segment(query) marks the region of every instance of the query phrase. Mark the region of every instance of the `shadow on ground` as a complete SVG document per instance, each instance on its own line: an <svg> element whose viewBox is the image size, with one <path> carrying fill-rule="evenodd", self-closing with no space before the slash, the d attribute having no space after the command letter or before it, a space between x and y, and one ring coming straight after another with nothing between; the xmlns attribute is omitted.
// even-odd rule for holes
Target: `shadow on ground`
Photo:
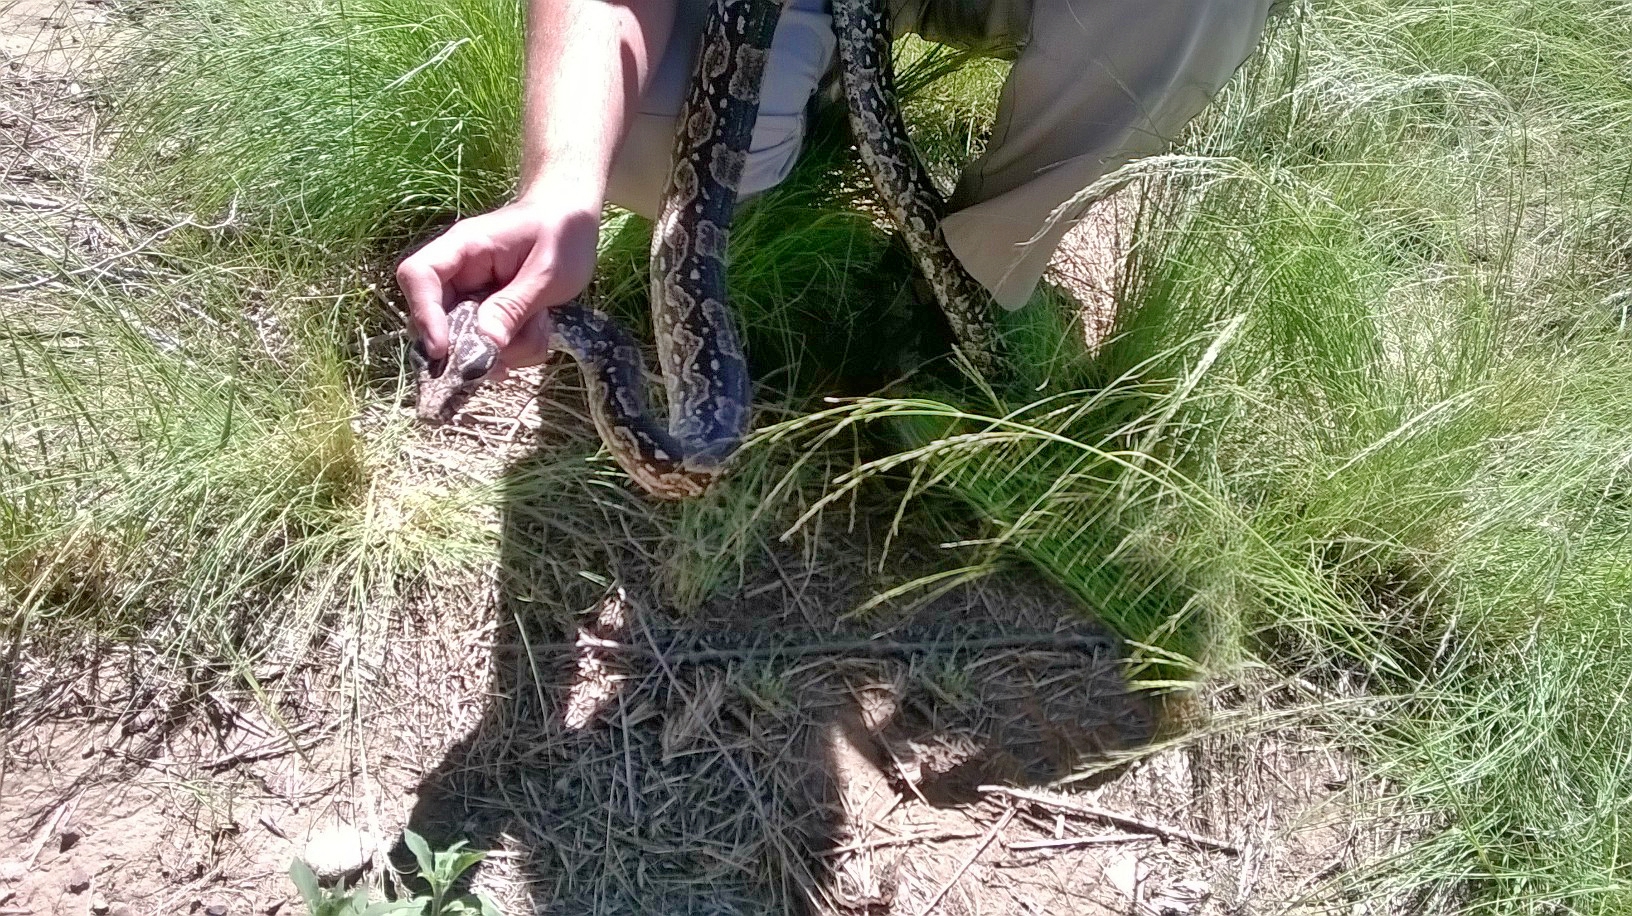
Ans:
<svg viewBox="0 0 1632 916"><path fill-rule="evenodd" d="M409 826L438 845L460 839L497 852L484 867L511 911L585 914L678 913L889 912L897 895L905 844L875 835L874 826L900 806L967 806L989 782L1023 786L1057 778L1088 758L1149 741L1155 720L1143 699L1128 692L1119 672L1119 645L1064 594L1019 571L998 572L960 585L918 605L845 616L886 587L947 563L933 545L893 542L879 575L889 517L850 516L842 532L808 528L788 544L767 538L715 597L684 613L664 600L678 588L672 554L685 549L628 507L636 500L611 476L560 487L561 456L540 451L507 472L500 596L490 706L480 724L422 782ZM680 510L708 520L707 508Z"/></svg>

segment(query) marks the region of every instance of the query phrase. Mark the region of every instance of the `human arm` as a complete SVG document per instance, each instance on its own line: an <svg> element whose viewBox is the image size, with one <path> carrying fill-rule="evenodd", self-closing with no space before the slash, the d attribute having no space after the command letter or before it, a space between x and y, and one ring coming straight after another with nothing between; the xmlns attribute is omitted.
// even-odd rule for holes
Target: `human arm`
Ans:
<svg viewBox="0 0 1632 916"><path fill-rule="evenodd" d="M537 362L547 353L550 328L546 309L580 294L593 275L599 218L605 201L607 176L630 119L667 42L677 0L529 0L520 174L516 199L494 211L460 221L401 263L397 272L418 335L428 356L440 360L447 348L447 310L460 299L492 290L479 310L478 328L501 348L501 362L512 367Z"/></svg>

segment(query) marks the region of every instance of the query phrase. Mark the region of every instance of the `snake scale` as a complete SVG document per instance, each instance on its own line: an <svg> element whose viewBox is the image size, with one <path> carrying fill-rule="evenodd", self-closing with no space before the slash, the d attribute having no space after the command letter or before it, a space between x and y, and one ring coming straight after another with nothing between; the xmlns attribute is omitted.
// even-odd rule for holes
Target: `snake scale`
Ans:
<svg viewBox="0 0 1632 916"><path fill-rule="evenodd" d="M688 97L679 117L672 169L654 228L650 269L653 327L668 403L666 423L649 408L641 349L633 336L605 313L577 300L553 309L552 348L568 352L584 372L591 415L601 440L627 474L653 496L672 500L699 496L722 474L750 427L751 382L734 316L726 300L727 248L737 195L758 110L760 88L782 0L713 0ZM912 148L895 96L890 33L884 0L832 0L841 79L851 127L865 169L947 317L958 350L973 368L988 377L1002 371L990 294L962 268L940 233L944 202ZM426 421L447 420L496 364L498 349L475 328L476 301L467 299L450 312L448 357L433 364L422 359L418 377L418 416Z"/></svg>

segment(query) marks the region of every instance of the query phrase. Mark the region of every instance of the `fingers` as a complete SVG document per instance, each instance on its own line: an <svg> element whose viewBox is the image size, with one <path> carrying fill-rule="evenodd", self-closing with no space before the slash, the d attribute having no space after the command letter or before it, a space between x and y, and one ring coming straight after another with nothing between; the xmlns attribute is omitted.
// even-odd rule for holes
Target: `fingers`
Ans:
<svg viewBox="0 0 1632 916"><path fill-rule="evenodd" d="M408 304L413 333L431 359L440 359L445 355L447 346L447 308L453 304L453 288L444 278L457 268L457 251L445 254L438 238L399 264L396 277Z"/></svg>
<svg viewBox="0 0 1632 916"><path fill-rule="evenodd" d="M547 277L525 270L506 286L482 301L477 314L477 326L482 333L497 344L502 350L508 347L536 311L540 311Z"/></svg>
<svg viewBox="0 0 1632 916"><path fill-rule="evenodd" d="M447 312L458 300L495 290L482 301L477 314L477 328L501 348L504 363L514 366L538 363L547 354L552 325L546 316L537 326L528 327L534 316L582 291L594 270L598 213L558 212L532 205L515 204L461 221L402 262L397 273L421 347L432 360L444 357L447 345ZM514 352L504 352L513 345L520 345Z"/></svg>
<svg viewBox="0 0 1632 916"><path fill-rule="evenodd" d="M481 294L503 284L512 284L536 240L525 233L518 233L502 210L460 221L399 264L397 278L408 304L415 332L428 356L435 360L445 354L447 343L447 312L462 298ZM482 328L502 347L504 341L491 325Z"/></svg>
<svg viewBox="0 0 1632 916"><path fill-rule="evenodd" d="M539 238L524 250L512 253L516 259L496 275L505 284L483 300L478 310L477 325L481 332L504 350L521 334L531 318L562 301L559 240Z"/></svg>

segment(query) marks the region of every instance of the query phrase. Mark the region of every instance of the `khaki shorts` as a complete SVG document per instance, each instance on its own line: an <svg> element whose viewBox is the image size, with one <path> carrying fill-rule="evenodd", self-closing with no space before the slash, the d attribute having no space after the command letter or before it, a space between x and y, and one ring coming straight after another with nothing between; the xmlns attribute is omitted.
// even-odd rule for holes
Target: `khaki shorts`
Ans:
<svg viewBox="0 0 1632 916"><path fill-rule="evenodd" d="M948 242L968 270L1006 307L1016 308L1028 301L1057 244L1076 221L1068 219L1049 225L1053 211L1100 177L1131 160L1162 151L1191 119L1200 113L1257 45L1273 0L894 0L896 31L914 31L934 41L1013 55L1016 62L1002 89L994 128L984 154L964 169L943 226ZM804 136L807 103L831 65L835 44L824 0L789 0L777 28L741 192L752 193L775 186L792 170ZM670 41L610 175L609 196L614 203L649 216L655 212L668 172L677 115L685 97L708 0L681 0Z"/></svg>

